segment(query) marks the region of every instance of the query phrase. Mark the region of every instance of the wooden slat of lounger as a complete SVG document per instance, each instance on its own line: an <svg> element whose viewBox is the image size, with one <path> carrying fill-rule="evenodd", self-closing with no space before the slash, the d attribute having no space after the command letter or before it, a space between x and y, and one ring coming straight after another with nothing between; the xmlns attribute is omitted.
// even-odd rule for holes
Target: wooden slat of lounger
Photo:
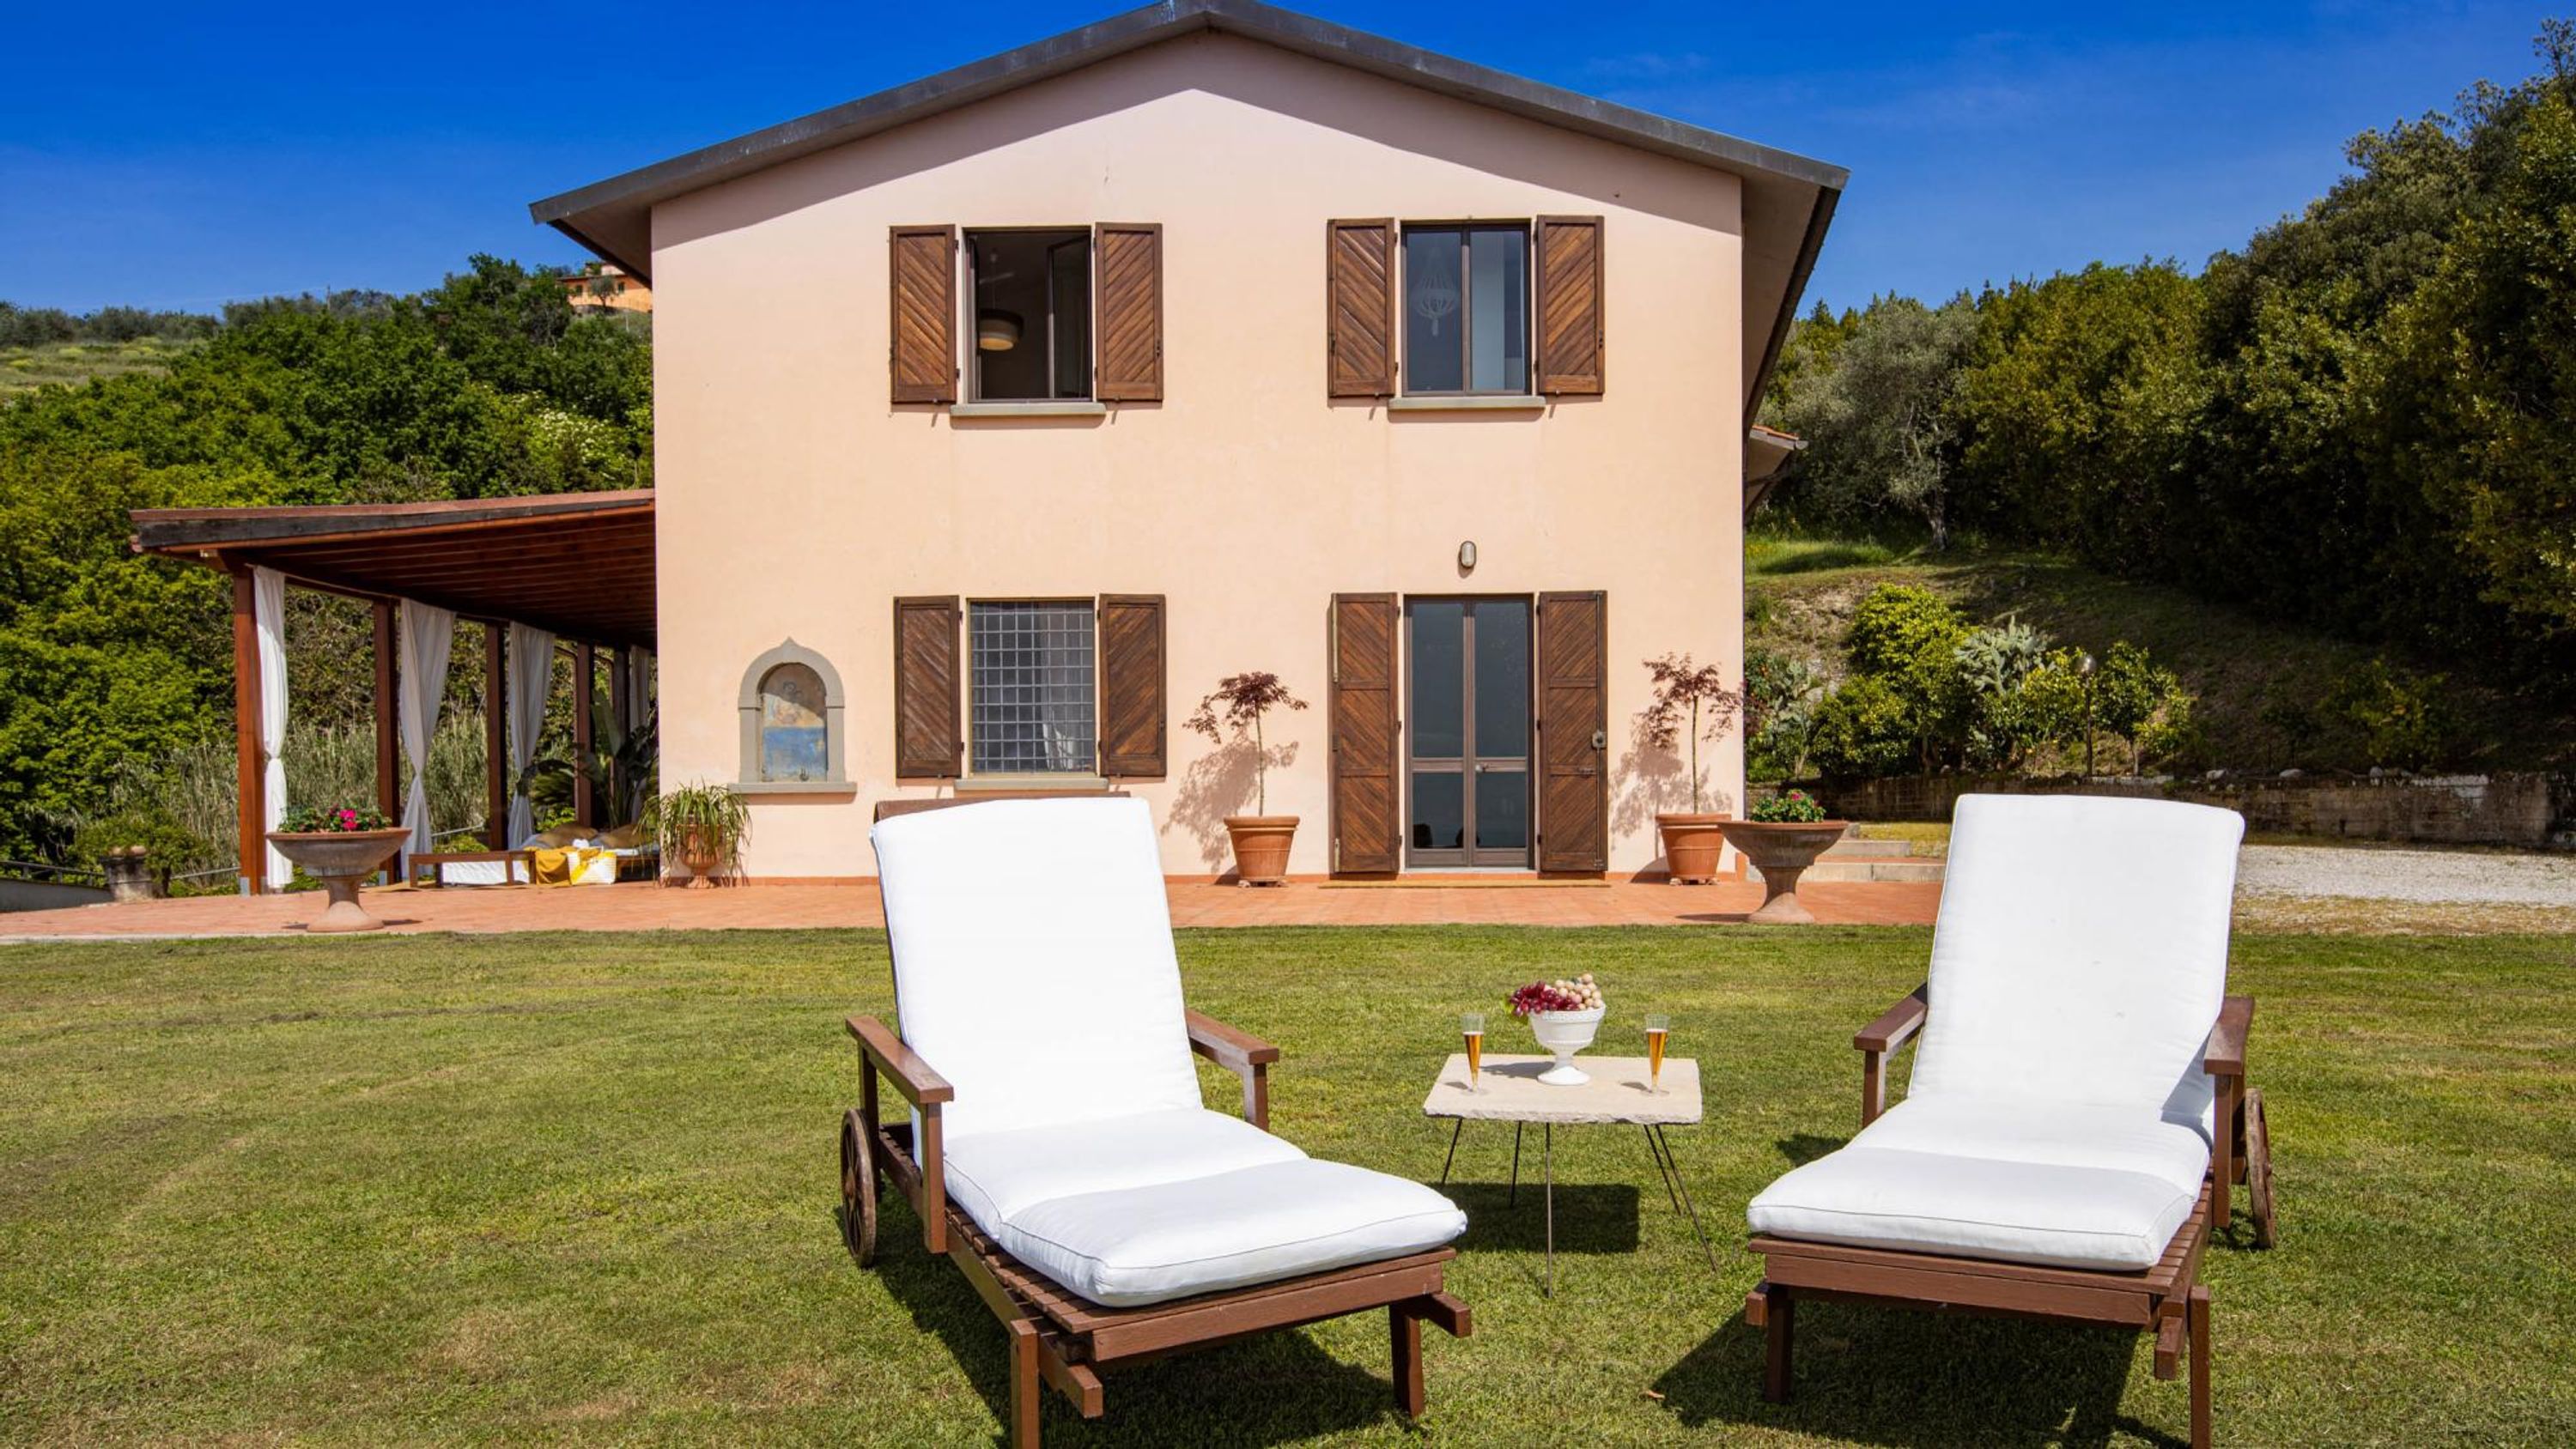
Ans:
<svg viewBox="0 0 2576 1449"><path fill-rule="evenodd" d="M1757 1235L1748 1246L1766 1257L1765 1278L1784 1287L1850 1297L1951 1304L1993 1311L2152 1326L2159 1304L2190 1284L2208 1235L2209 1191L2205 1184L2197 1206L2153 1268L2129 1272L2062 1268L1797 1240Z"/></svg>

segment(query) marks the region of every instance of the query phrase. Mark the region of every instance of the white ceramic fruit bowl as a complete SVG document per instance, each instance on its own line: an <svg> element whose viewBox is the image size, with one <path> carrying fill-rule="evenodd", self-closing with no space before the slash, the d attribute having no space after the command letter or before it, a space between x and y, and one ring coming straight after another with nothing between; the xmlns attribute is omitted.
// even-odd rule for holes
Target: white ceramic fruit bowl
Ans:
<svg viewBox="0 0 2576 1449"><path fill-rule="evenodd" d="M1534 1012L1527 1018L1538 1044L1555 1056L1555 1065L1536 1079L1542 1083L1552 1085L1582 1085L1590 1080L1588 1075L1573 1065L1574 1056L1593 1042L1606 1007L1596 1007L1585 1010Z"/></svg>

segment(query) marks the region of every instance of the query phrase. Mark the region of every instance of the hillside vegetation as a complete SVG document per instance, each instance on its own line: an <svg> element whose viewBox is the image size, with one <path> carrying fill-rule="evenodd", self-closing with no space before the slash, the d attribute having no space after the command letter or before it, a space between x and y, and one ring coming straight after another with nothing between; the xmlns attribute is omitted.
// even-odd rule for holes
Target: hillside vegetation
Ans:
<svg viewBox="0 0 2576 1449"><path fill-rule="evenodd" d="M2442 705L2445 768L2566 768L2576 763L2576 714L2481 678L2463 662L2374 647L2193 595L2177 587L2116 577L2054 555L1954 546L1942 553L1841 538L1757 537L1748 546L1748 648L1803 661L1835 685L1848 674L1842 642L1859 601L1880 585L1914 585L1932 589L1980 625L2016 619L2045 631L2059 643L2101 656L2118 640L2141 646L2195 695L2193 740L2171 768L2361 770L2371 765L2365 739L2338 715L2338 692L2379 665L2429 684Z"/></svg>

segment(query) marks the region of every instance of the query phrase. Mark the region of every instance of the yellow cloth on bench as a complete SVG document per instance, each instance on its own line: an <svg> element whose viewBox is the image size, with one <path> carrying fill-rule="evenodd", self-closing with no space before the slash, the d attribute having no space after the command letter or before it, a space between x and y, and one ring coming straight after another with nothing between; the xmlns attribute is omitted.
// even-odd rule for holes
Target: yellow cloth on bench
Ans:
<svg viewBox="0 0 2576 1449"><path fill-rule="evenodd" d="M540 848L531 851L531 879L540 886L560 886L615 883L615 857L610 850L588 847Z"/></svg>

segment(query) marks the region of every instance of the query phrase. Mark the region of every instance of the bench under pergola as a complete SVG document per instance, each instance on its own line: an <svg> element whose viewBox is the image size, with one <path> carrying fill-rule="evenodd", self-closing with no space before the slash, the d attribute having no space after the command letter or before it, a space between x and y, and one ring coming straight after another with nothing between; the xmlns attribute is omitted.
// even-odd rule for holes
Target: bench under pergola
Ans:
<svg viewBox="0 0 2576 1449"><path fill-rule="evenodd" d="M641 708L628 687L627 650L651 650L655 640L655 550L653 493L635 490L393 504L135 510L132 548L216 569L232 578L241 877L247 893L267 890L262 785L268 761L259 739L261 676L253 571L271 569L290 585L366 601L373 607L377 803L391 819L401 815L400 755L395 608L405 599L484 626L489 820L506 820L509 807L504 731L508 683L503 662L505 630L514 622L543 630L571 648L576 680L593 680L602 655L611 663L611 705L622 728ZM586 770L575 773L575 822L595 826L599 804ZM574 709L575 750L587 766L593 747L590 710Z"/></svg>

